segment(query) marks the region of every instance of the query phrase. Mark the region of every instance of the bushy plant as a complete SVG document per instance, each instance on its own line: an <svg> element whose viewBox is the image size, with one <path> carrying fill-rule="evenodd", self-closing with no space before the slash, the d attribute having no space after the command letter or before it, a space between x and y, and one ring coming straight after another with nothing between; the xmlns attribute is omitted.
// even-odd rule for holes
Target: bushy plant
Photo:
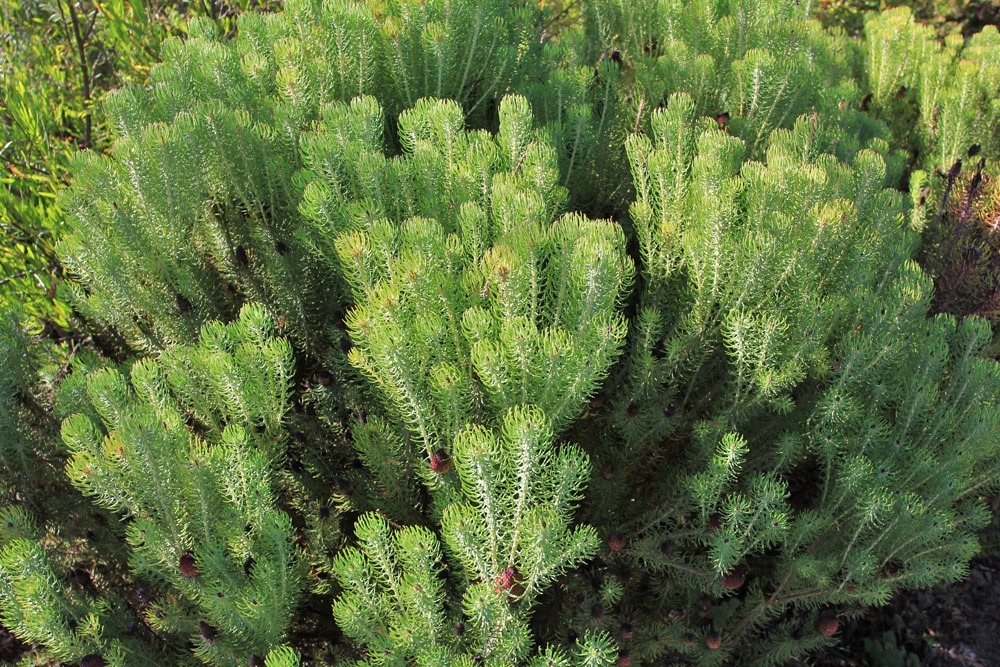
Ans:
<svg viewBox="0 0 1000 667"><path fill-rule="evenodd" d="M81 154L60 203L72 231L58 250L73 278L64 293L101 350L76 354L68 374L48 369L45 352L10 315L1 331L3 463L11 471L0 554L0 619L49 659L83 665L482 665L779 664L834 644L839 626L898 591L962 578L990 513L980 499L1000 482L1000 371L986 355L992 331L981 319L928 314L942 292L915 261L934 193L911 176L916 202L894 189L908 165L897 124L872 117L893 108L876 59L909 64L910 51L887 52L822 28L805 10L777 0L648 4L589 1L575 27L530 2L353 2L302 0L273 15L244 14L227 42L209 21L193 21L188 40L167 40L148 87L125 86L106 103L114 141L109 155ZM991 113L985 65L980 65L960 137L928 131L918 141L928 155L962 149ZM988 191L954 174L938 202L959 217L982 206L947 204L953 192ZM990 63L998 50L987 34L971 47Z"/></svg>
<svg viewBox="0 0 1000 667"><path fill-rule="evenodd" d="M975 33L985 25L996 25L1000 19L1000 11L994 2L989 0L819 0L816 7L820 18L825 24L843 26L849 33L859 34L863 33L865 19L868 14L896 7L907 6L920 21L934 26L941 35L951 32Z"/></svg>
<svg viewBox="0 0 1000 667"><path fill-rule="evenodd" d="M105 150L110 139L102 108L108 90L130 83L142 84L159 55L160 42L166 37L183 33L187 19L200 15L213 22L223 35L235 31L235 16L248 9L275 9L276 3L251 1L171 2L132 3L119 0L58 0L50 3L31 0L4 0L0 5L0 80L0 145L5 167L0 177L0 235L4 238L0 255L0 307L16 306L49 336L60 338L75 336L70 309L56 294L64 274L54 248L65 232L62 213L55 204L56 194L68 184L71 156L79 149Z"/></svg>
<svg viewBox="0 0 1000 667"><path fill-rule="evenodd" d="M995 26L987 26L967 40L958 34L951 34L940 43L931 27L916 22L906 7L878 14L866 23L868 83L871 95L870 102L890 125L901 144L909 149L923 168L947 171L958 160L977 153L992 160L1000 158L1000 148L995 130L1000 118L1000 35Z"/></svg>

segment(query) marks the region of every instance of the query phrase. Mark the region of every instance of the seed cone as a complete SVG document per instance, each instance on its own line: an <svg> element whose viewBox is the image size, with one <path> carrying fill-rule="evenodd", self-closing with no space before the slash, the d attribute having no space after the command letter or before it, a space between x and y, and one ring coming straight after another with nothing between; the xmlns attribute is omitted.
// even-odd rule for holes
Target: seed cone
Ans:
<svg viewBox="0 0 1000 667"><path fill-rule="evenodd" d="M452 468L452 462L450 457L446 451L442 449L439 449L431 455L430 464L432 471L439 475L444 475Z"/></svg>
<svg viewBox="0 0 1000 667"><path fill-rule="evenodd" d="M514 598L519 598L524 594L525 590L523 585L524 577L515 567L508 567L499 575L494 580L494 589L496 593L507 592Z"/></svg>
<svg viewBox="0 0 1000 667"><path fill-rule="evenodd" d="M821 635L828 637L832 637L839 629L839 618L832 616L828 616L820 619L818 626L818 630Z"/></svg>
<svg viewBox="0 0 1000 667"><path fill-rule="evenodd" d="M723 576L723 585L730 590L736 590L740 588L745 584L747 577L747 572L745 568L741 566L738 566Z"/></svg>
<svg viewBox="0 0 1000 667"><path fill-rule="evenodd" d="M198 576L200 572L198 568L192 551L188 550L181 555L178 566L181 573L187 577L194 577Z"/></svg>

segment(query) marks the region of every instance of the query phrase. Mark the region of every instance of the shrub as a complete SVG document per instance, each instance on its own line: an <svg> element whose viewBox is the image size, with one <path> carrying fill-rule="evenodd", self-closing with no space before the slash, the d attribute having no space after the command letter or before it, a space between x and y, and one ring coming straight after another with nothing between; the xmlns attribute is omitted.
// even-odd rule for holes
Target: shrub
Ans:
<svg viewBox="0 0 1000 667"><path fill-rule="evenodd" d="M910 149L924 168L948 170L955 161L965 157L973 150L994 161L1000 156L995 129L1000 117L1000 36L995 26L988 26L965 42L961 35L951 34L940 43L930 27L915 22L907 7L880 14L865 23L868 48L868 81L872 97L870 102L889 123L901 145Z"/></svg>
<svg viewBox="0 0 1000 667"><path fill-rule="evenodd" d="M267 9L272 3L245 2L163 3L131 3L112 0L37 2L30 0L5 0L0 6L0 38L4 42L0 62L4 90L0 100L0 142L5 171L0 177L0 230L4 241L0 259L0 307L18 306L46 335L62 339L75 336L70 309L56 294L64 275L54 248L65 232L63 215L53 200L70 179L69 166L73 153L82 148L105 150L110 136L101 107L108 90L131 82L141 84L158 57L160 41L171 34L182 34L188 17L200 15L213 22L221 33L229 34L235 27L235 15L248 8Z"/></svg>
<svg viewBox="0 0 1000 667"><path fill-rule="evenodd" d="M360 665L480 665L779 664L834 644L839 626L898 591L962 578L989 514L981 498L1000 482L1000 374L987 351L991 328L981 319L929 314L935 282L915 262L924 212L895 189L907 163L895 134L869 113L892 108L885 95L864 103L872 52L777 1L637 7L597 1L584 5L584 23L551 36L552 17L532 3L350 3L289 2L282 15L241 15L237 37L223 43L209 21L192 21L189 39L166 41L148 88L125 87L105 108L116 138L110 155L78 155L74 183L60 199L72 231L58 250L73 279L64 292L103 350L75 355L69 375L45 370L45 352L8 316L1 362L4 465L28 471L10 481L0 563L0 616L51 660L93 665L295 665L301 659ZM52 494L32 487L35 450L45 453ZM942 152L967 141L931 133L920 140ZM38 374L59 377L53 393L35 388ZM982 95L970 109L980 121L992 113ZM996 51L988 35L977 42L986 62Z"/></svg>

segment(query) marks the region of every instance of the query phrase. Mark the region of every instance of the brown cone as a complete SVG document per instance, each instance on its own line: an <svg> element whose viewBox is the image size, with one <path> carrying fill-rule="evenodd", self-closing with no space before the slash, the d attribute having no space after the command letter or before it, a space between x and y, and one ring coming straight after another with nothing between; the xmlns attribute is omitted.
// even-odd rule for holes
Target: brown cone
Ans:
<svg viewBox="0 0 1000 667"><path fill-rule="evenodd" d="M828 616L820 619L818 626L818 630L820 634L827 637L831 637L836 634L839 629L839 618L832 616Z"/></svg>
<svg viewBox="0 0 1000 667"><path fill-rule="evenodd" d="M523 584L524 580L524 576L514 567L508 567L499 575L494 580L494 589L496 593L506 592L516 599L521 597L525 591Z"/></svg>
<svg viewBox="0 0 1000 667"><path fill-rule="evenodd" d="M724 575L722 581L724 586L730 590L737 590L743 586L747 578L747 573L745 568L741 566L738 566Z"/></svg>
<svg viewBox="0 0 1000 667"><path fill-rule="evenodd" d="M451 459L447 452L443 449L439 449L431 455L430 464L432 471L439 475L444 475L451 469L452 465Z"/></svg>
<svg viewBox="0 0 1000 667"><path fill-rule="evenodd" d="M187 550L180 557L178 566L181 573L187 577L194 577L198 576L200 572L198 568L192 551Z"/></svg>

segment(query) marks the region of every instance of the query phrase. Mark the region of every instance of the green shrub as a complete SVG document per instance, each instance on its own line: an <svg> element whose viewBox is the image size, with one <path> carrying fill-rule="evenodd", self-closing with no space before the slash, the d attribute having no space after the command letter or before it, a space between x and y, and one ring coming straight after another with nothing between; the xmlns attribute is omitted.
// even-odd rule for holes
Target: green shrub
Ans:
<svg viewBox="0 0 1000 667"><path fill-rule="evenodd" d="M900 13L872 20L872 35L903 22L895 51L825 31L802 8L776 1L633 4L585 2L578 26L527 2L301 2L273 15L243 14L230 41L208 20L191 21L188 40L167 40L148 87L126 86L108 99L105 112L114 137L109 154L81 153L60 203L70 229L58 253L72 277L63 294L107 353L80 352L53 394L35 388L46 357L11 315L2 330L2 460L12 471L42 451L51 463L51 497L32 487L35 472L10 477L0 563L0 619L50 660L93 665L283 664L436 665L782 664L833 644L838 627L901 590L961 579L990 515L981 498L1000 483L1000 372L989 358L990 326L980 319L933 315L934 280L916 264L921 226L931 230L921 174L910 174L915 202L896 190L908 167L963 151L993 114L986 75L998 50L989 33L972 42L976 75L940 92L954 130L926 127L908 144L893 86L921 78L923 34Z"/></svg>
<svg viewBox="0 0 1000 667"><path fill-rule="evenodd" d="M160 42L169 35L182 34L188 17L203 15L225 34L232 34L237 14L249 8L265 9L274 4L251 1L149 4L119 0L57 0L52 4L29 0L4 0L0 5L0 76L3 82L0 103L0 148L5 170L0 176L0 231L4 240L0 259L0 306L16 305L49 335L61 339L74 334L69 307L55 293L64 276L54 248L65 232L63 214L55 204L56 194L68 183L71 157L79 148L106 149L110 138L101 103L109 90L130 83L143 84L152 64L158 60Z"/></svg>
<svg viewBox="0 0 1000 667"><path fill-rule="evenodd" d="M923 168L948 170L955 161L979 152L993 161L1000 157L1000 146L994 129L1000 120L1000 35L995 26L988 26L965 42L960 35L949 35L941 44L930 27L915 22L907 7L881 14L865 23L868 49L868 82L872 96L871 103L888 122L900 144L912 151Z"/></svg>

